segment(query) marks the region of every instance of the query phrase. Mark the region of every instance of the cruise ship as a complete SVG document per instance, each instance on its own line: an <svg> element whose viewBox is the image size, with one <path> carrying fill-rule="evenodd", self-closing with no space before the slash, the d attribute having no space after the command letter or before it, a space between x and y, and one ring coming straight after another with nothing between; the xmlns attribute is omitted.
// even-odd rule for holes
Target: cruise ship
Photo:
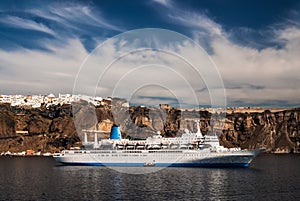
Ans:
<svg viewBox="0 0 300 201"><path fill-rule="evenodd" d="M145 140L134 140L122 139L119 127L115 125L112 128L109 139L104 139L98 140L97 133L94 133L94 142L88 142L86 132L85 135L83 144L85 148L78 150L64 150L60 153L58 153L53 156L56 161L68 165L110 166L125 167L149 167L167 167L165 166L178 167L248 167L251 162L262 150L242 150L239 148L226 148L220 145L218 137L215 135L207 135L203 136L197 122L197 132L193 133L186 129L181 137L168 138L164 138L158 133L151 137L149 137Z"/></svg>

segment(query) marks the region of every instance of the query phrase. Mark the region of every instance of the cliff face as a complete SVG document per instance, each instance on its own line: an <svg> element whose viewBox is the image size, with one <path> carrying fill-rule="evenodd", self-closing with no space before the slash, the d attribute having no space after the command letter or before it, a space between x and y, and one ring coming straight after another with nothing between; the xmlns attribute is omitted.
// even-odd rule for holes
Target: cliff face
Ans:
<svg viewBox="0 0 300 201"><path fill-rule="evenodd" d="M88 103L80 104L80 106L73 105L53 106L49 108L42 107L37 109L29 108L12 107L7 104L0 104L0 152L7 151L17 152L32 149L36 151L53 152L73 146L81 146L80 137L80 133L76 133L75 124L78 129L97 129L109 132L113 124L116 123L120 125L123 137L140 138L144 138L155 133L159 130L163 136L175 136L182 133L186 129L196 131L196 125L195 121L200 119L200 127L203 134L211 133L211 114L207 111L183 111L172 108L168 108L122 107L123 100L117 100L112 108L109 101L96 108ZM221 144L227 147L240 147L249 149L264 148L270 152L299 152L300 144L300 109L290 109L281 111L271 112L267 110L263 112L243 113L244 112L226 114L225 124L222 129L214 130L220 136ZM78 127L77 122L86 122ZM214 115L214 120L219 118ZM214 125L219 123L215 120Z"/></svg>
<svg viewBox="0 0 300 201"><path fill-rule="evenodd" d="M288 110L276 112L273 113L267 110L262 113L249 113L243 114L239 113L233 114L227 114L227 121L225 125L227 129L224 129L221 137L223 145L232 146L240 146L244 148L252 149L261 147L266 149L267 151L276 152L299 152L300 132L300 124L299 119L300 109L294 109L292 110Z"/></svg>

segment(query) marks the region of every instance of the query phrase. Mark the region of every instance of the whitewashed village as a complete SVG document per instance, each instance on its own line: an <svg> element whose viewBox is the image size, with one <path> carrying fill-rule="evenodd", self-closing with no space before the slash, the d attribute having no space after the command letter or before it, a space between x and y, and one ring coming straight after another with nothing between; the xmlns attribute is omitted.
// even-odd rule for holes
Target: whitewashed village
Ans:
<svg viewBox="0 0 300 201"><path fill-rule="evenodd" d="M85 100L95 105L96 106L100 106L102 99L103 101L102 97L94 97L78 94L80 95L63 94L59 94L57 98L54 94L50 93L49 95L0 95L0 103L8 103L12 106L16 106L38 108L45 104L47 108L51 106L52 105L57 105L70 104L75 101L80 100ZM105 99L110 101L110 98Z"/></svg>

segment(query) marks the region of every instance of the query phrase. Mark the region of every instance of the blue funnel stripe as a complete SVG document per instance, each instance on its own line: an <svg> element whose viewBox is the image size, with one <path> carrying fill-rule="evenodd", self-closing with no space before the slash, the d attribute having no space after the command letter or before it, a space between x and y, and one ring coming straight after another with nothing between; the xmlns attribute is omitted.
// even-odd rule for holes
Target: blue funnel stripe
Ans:
<svg viewBox="0 0 300 201"><path fill-rule="evenodd" d="M111 129L110 138L111 139L122 139L122 138L119 126L114 125Z"/></svg>

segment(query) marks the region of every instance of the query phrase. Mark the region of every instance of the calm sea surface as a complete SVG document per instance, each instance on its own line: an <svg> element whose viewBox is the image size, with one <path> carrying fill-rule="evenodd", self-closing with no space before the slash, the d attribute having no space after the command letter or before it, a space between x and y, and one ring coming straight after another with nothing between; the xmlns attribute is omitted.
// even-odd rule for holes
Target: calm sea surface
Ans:
<svg viewBox="0 0 300 201"><path fill-rule="evenodd" d="M103 167L67 166L62 166L54 161L51 157L0 157L0 200L300 200L300 155L280 155L262 154L252 162L249 168L165 168L159 171L148 174L131 174L121 173L112 169Z"/></svg>

